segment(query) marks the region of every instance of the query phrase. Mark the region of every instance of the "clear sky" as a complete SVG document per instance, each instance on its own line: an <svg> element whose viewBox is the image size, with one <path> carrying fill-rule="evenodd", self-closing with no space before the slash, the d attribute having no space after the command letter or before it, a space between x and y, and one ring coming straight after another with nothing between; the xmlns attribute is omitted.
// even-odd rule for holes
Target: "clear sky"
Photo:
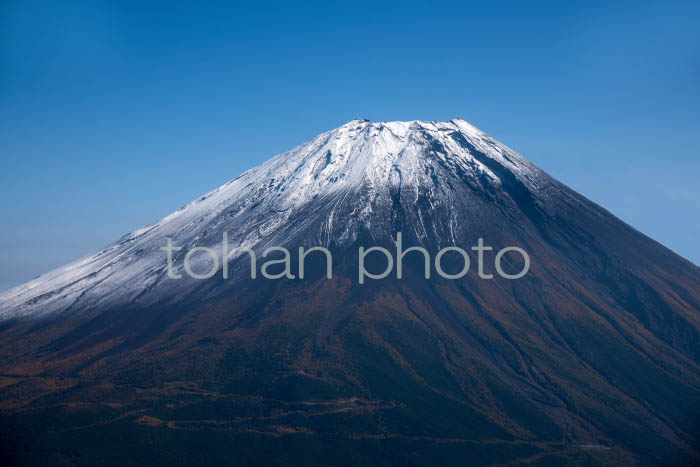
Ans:
<svg viewBox="0 0 700 467"><path fill-rule="evenodd" d="M551 174L696 264L700 263L700 27L700 2L392 2L251 2L245 5L229 2L45 1L0 0L0 280L1 291L107 245L126 233L149 224L270 157L359 116L373 120L447 120L460 116L518 151Z"/></svg>

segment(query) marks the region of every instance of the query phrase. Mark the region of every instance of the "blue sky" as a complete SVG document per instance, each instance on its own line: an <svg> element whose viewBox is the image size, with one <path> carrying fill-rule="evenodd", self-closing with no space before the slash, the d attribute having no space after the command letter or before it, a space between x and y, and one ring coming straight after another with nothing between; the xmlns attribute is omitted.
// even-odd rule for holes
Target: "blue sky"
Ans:
<svg viewBox="0 0 700 467"><path fill-rule="evenodd" d="M696 264L700 263L700 143L697 138L700 127L700 2L395 2L327 2L234 4L230 2L42 2L0 1L0 220L0 291L94 251L125 234L154 221L270 157L359 116L373 120L446 120L461 116L518 151L551 174Z"/></svg>

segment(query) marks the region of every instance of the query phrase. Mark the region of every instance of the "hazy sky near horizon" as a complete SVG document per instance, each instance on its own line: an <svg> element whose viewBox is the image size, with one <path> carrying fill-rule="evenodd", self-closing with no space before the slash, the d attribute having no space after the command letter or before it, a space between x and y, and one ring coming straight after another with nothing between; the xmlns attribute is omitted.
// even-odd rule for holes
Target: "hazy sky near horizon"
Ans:
<svg viewBox="0 0 700 467"><path fill-rule="evenodd" d="M109 244L125 234L153 222L270 157L359 116L375 121L465 119L519 152L563 182L696 264L700 264L700 32L700 2L341 2L258 2L244 5L228 2L44 2L8 0L0 3L0 220L0 292Z"/></svg>

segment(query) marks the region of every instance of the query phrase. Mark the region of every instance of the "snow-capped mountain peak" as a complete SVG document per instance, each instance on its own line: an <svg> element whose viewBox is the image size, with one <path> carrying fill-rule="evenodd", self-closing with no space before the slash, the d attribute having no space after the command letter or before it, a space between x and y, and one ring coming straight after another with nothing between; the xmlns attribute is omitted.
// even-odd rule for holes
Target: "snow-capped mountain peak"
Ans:
<svg viewBox="0 0 700 467"><path fill-rule="evenodd" d="M191 290L185 285L167 281L165 257L161 249L170 237L178 247L204 246L221 249L222 232L228 232L234 245L258 250L270 246L281 246L301 235L299 241L326 245L352 242L362 228L377 233L389 231L397 196L409 203L425 202L425 208L444 211L444 226L426 227L424 219L417 218L416 234L417 238L438 237L447 242L454 241L461 217L453 207L460 202L454 185L472 184L471 190L490 190L513 181L535 193L549 178L522 157L464 120L438 121L379 122L357 119L325 133L246 172L148 227L135 231L99 252L0 294L0 319L141 301L148 302L181 296Z"/></svg>

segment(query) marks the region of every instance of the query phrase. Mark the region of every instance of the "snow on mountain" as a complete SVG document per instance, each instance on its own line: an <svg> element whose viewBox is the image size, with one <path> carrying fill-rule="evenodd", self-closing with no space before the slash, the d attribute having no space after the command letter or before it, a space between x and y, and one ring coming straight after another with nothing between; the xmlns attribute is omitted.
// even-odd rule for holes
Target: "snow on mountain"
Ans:
<svg viewBox="0 0 700 467"><path fill-rule="evenodd" d="M283 246L296 234L312 232L316 244L342 243L354 240L360 225L371 231L385 221L393 192L400 190L404 196L425 197L431 208L448 208L457 201L451 183L466 178L482 184L497 186L515 181L536 197L543 197L557 185L551 179L521 156L462 119L445 122L374 122L358 119L318 136L290 151L272 158L151 225L127 235L103 250L0 294L0 320L137 302L146 304L165 299L175 300L187 294L195 284L186 280L178 282L166 278L166 255L161 249L170 237L183 253L193 246L206 246L220 251L223 231L229 233L231 247L249 247L257 251L270 246ZM448 241L453 241L458 218L450 217L447 221ZM418 219L418 237L430 235ZM181 260L175 268L183 268ZM309 209L313 205L324 209Z"/></svg>

